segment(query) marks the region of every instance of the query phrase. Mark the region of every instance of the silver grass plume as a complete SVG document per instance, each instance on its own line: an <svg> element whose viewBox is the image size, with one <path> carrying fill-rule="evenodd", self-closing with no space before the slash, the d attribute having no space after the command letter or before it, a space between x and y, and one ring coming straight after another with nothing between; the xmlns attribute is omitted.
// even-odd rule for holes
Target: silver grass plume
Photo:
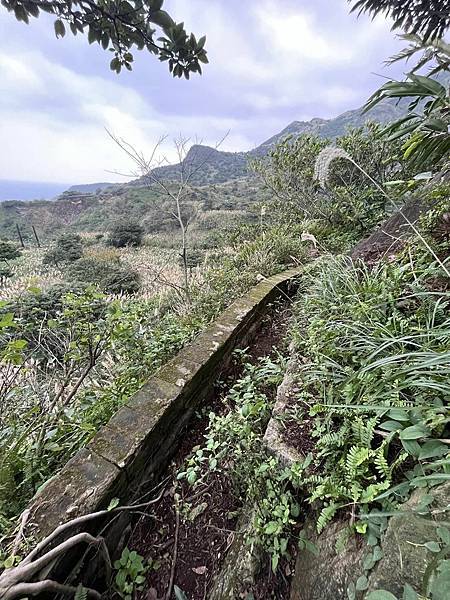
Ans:
<svg viewBox="0 0 450 600"><path fill-rule="evenodd" d="M323 188L325 188L330 174L330 168L331 164L335 159L342 158L351 162L385 197L402 216L405 221L406 221L413 231L446 274L450 279L450 272L446 266L433 250L427 241L422 235L415 225L401 209L394 200L369 173L366 172L363 167L358 164L346 151L341 148L332 146L328 146L320 152L316 160L314 174L314 179L318 181Z"/></svg>
<svg viewBox="0 0 450 600"><path fill-rule="evenodd" d="M318 181L321 187L325 188L329 179L331 168L331 164L335 159L342 158L348 160L353 163L354 162L351 156L346 151L341 148L333 146L328 146L322 150L317 157L315 164L314 175L314 179Z"/></svg>

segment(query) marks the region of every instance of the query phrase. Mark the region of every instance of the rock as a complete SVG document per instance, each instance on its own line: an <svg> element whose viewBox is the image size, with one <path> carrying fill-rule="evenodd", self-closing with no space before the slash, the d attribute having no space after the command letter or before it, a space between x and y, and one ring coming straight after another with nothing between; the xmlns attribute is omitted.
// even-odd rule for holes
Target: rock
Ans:
<svg viewBox="0 0 450 600"><path fill-rule="evenodd" d="M298 391L297 380L298 366L295 359L290 361L283 380L277 391L277 398L272 412L272 416L268 424L264 437L264 442L269 450L277 457L283 466L289 466L304 459L304 456L285 439L283 418L292 404L296 394L294 390Z"/></svg>
<svg viewBox="0 0 450 600"><path fill-rule="evenodd" d="M340 552L336 552L336 546L345 534L348 524L343 522L333 522L318 536L311 520L306 527L306 537L317 547L317 555L308 550L300 550L297 559L295 571L291 586L291 593L290 600L347 600L347 587L363 574L362 561L363 557L366 552L366 546L360 537L352 536L348 541L345 549Z"/></svg>
<svg viewBox="0 0 450 600"><path fill-rule="evenodd" d="M414 512L425 492L417 489L411 497L390 520L380 545L382 557L370 572L365 573L363 566L364 557L371 552L363 538L354 536L350 539L342 552L336 552L336 543L345 531L347 523L335 522L330 525L318 536L314 531L313 519L309 519L306 528L306 537L317 546L318 555L306 550L299 552L291 588L291 600L347 600L347 589L350 584L355 584L359 577L366 574L368 578L368 586L366 591L358 593L357 598L362 598L371 591L384 589L398 597L402 597L404 584L408 583L419 593L426 597L430 584L441 566L443 557L428 550L423 544L430 541L437 541L436 526L439 522ZM435 519L445 518L445 511L448 507L450 498L450 484L446 484L430 489L427 493L435 497L432 506Z"/></svg>
<svg viewBox="0 0 450 600"><path fill-rule="evenodd" d="M251 587L255 584L255 579L259 570L262 556L262 550L258 548L253 548L245 543L245 537L250 527L253 516L253 511L248 505L242 512L243 515L239 521L237 529L223 565L220 571L215 577L211 590L208 596L208 600L234 600L240 597L240 593L245 586Z"/></svg>
<svg viewBox="0 0 450 600"><path fill-rule="evenodd" d="M369 578L369 590L384 589L401 597L404 584L408 583L418 592L426 596L427 583L431 573L437 567L437 556L421 544L431 541L437 541L436 522L431 518L419 515L412 512L419 504L421 498L424 494L423 490L417 490L403 508L402 514L395 515L390 520L381 545L383 552L383 557L374 568ZM427 492L435 498L431 508L438 511L447 508L450 500L450 484L445 484L432 489ZM445 517L445 513L440 513L440 517Z"/></svg>

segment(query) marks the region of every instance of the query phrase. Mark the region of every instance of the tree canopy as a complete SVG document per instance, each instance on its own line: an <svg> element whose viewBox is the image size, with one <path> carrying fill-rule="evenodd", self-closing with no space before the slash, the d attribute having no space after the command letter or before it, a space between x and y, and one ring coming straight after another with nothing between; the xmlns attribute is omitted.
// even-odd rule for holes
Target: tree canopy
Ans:
<svg viewBox="0 0 450 600"><path fill-rule="evenodd" d="M380 13L384 13L391 17L394 21L393 29L402 29L409 33L422 35L425 39L442 38L446 31L450 25L450 0L349 0L353 6L352 11L367 12L374 16Z"/></svg>
<svg viewBox="0 0 450 600"><path fill-rule="evenodd" d="M202 73L201 63L208 63L204 36L197 40L192 32L189 36L184 27L184 23L176 23L170 15L162 9L164 0L0 0L1 4L20 21L28 24L31 17L39 17L41 10L55 16L54 29L57 38L63 37L69 30L73 35L86 34L89 43L98 43L105 50L111 51L113 55L110 65L111 70L120 73L122 67L132 71L133 51L145 49L162 61L167 61L169 70L174 77L184 77L189 79L190 73Z"/></svg>

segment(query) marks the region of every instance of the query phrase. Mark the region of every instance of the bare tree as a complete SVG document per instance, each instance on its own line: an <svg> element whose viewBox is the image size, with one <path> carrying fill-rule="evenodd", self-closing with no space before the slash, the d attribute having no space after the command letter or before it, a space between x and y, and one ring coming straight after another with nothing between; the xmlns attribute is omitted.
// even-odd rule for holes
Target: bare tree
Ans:
<svg viewBox="0 0 450 600"><path fill-rule="evenodd" d="M183 267L183 279L182 292L186 300L190 303L190 272L188 260L188 229L195 214L186 215L185 204L194 191L193 187L196 177L211 159L214 153L227 137L228 133L213 147L207 147L201 146L201 140L195 140L193 146L191 139L180 135L172 141L178 161L176 165L171 164L167 157L158 153L168 136L161 136L153 148L149 158L125 140L108 131L109 136L132 160L136 167L135 171L126 175L137 178L158 193L171 201L170 215L175 219L181 235L180 254ZM170 167L170 170L162 169L162 167Z"/></svg>

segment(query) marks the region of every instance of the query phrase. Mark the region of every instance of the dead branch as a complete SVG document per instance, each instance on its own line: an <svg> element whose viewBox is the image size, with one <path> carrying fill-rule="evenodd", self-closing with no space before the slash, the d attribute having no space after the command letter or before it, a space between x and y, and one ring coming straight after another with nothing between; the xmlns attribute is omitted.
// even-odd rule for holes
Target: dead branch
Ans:
<svg viewBox="0 0 450 600"><path fill-rule="evenodd" d="M43 581L28 583L19 583L11 589L7 591L5 596L1 596L3 600L11 600L15 598L21 598L29 596L35 596L47 592L52 592L55 594L74 595L78 589L71 586L60 584L52 580L41 580ZM102 594L90 588L86 588L87 596L97 600L101 600Z"/></svg>

